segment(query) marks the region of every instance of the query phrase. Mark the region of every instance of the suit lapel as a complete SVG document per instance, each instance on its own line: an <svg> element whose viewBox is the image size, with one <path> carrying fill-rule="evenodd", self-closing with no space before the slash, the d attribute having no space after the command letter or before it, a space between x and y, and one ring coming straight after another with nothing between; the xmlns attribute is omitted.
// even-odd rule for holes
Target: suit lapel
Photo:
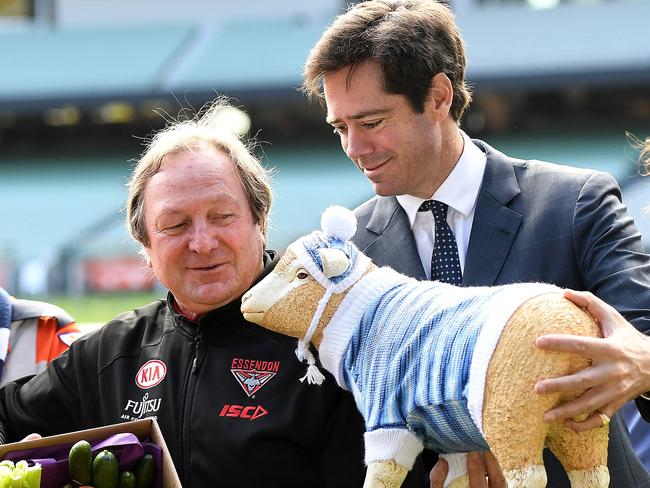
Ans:
<svg viewBox="0 0 650 488"><path fill-rule="evenodd" d="M367 230L377 235L376 239L361 250L372 257L373 261L380 266L389 266L397 271L419 279L426 279L426 275L421 262L407 216L397 201L395 197L378 197L375 207L366 227Z"/></svg>
<svg viewBox="0 0 650 488"><path fill-rule="evenodd" d="M487 155L487 163L481 189L478 196L463 276L463 286L494 285L510 251L522 220L522 215L514 211L506 206L520 191L512 163L508 157L480 141L474 141Z"/></svg>

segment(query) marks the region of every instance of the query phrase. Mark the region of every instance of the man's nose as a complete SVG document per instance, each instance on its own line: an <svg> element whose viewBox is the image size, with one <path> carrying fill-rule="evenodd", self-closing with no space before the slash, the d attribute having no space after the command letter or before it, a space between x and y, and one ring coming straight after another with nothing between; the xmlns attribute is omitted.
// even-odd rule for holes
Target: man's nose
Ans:
<svg viewBox="0 0 650 488"><path fill-rule="evenodd" d="M194 224L194 228L190 238L189 245L190 250L199 254L208 254L220 245L218 237L211 232L209 226L203 223Z"/></svg>
<svg viewBox="0 0 650 488"><path fill-rule="evenodd" d="M348 132L345 136L344 143L344 149L347 155L350 159L355 160L372 152L372 145L368 138L362 131L350 128L348 128Z"/></svg>

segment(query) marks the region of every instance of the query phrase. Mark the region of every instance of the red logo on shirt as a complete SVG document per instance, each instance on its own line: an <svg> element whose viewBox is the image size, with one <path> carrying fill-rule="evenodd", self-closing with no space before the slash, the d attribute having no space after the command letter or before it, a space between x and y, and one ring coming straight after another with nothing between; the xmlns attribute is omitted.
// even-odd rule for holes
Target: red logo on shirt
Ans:
<svg viewBox="0 0 650 488"><path fill-rule="evenodd" d="M139 370L136 375L135 380L136 384L142 389L149 389L159 384L165 378L167 368L164 362L154 359L146 362Z"/></svg>
<svg viewBox="0 0 650 488"><path fill-rule="evenodd" d="M274 377L279 370L280 365L280 361L265 361L246 359L234 358L231 364L231 372L246 394L251 397Z"/></svg>
<svg viewBox="0 0 650 488"><path fill-rule="evenodd" d="M233 417L245 419L251 421L266 415L269 412L260 405L254 406L248 406L224 404L224 405L219 414L220 417Z"/></svg>

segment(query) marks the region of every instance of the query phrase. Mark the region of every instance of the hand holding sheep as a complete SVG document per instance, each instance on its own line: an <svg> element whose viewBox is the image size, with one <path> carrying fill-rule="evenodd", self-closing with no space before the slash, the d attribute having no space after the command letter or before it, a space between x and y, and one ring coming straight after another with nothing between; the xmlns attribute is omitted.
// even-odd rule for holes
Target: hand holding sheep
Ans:
<svg viewBox="0 0 650 488"><path fill-rule="evenodd" d="M602 420L598 413L599 411L610 417L628 401L650 390L650 337L641 333L627 322L616 310L590 293L584 292L566 291L565 296L586 310L600 322L604 339L561 335L544 336L537 339L537 346L548 351L559 351L579 354L592 359L592 366L570 376L542 380L535 387L535 391L540 394L560 393L584 389L589 389L584 395L549 411L545 419L550 422L566 421L566 425L577 431L584 431L601 426ZM584 422L576 422L571 419L586 412L595 412Z"/></svg>
<svg viewBox="0 0 650 488"><path fill-rule="evenodd" d="M589 360L573 353L546 353L535 346L536 339L543 334L561 333L597 337L599 328L589 315L564 298L559 288L541 284L522 284L497 287L461 288L437 282L419 282L387 268L378 268L349 241L357 224L350 212L340 208L323 214L323 229L293 242L272 273L250 290L242 300L242 311L247 319L269 329L299 338L298 355L310 364L305 379L317 383L321 378L307 345L312 342L319 351L321 362L343 387L352 391L366 422L366 460L368 471L365 486L399 486L424 445L446 454L451 473L445 486L466 487L465 458L454 453L491 449L501 465L509 487L544 487L547 481L541 454L546 444L564 464L573 487L606 487L610 481L606 465L608 433L606 426L579 434L559 423L548 424L543 420L546 411L577 396L577 392L536 395L532 389L539 379L573 374L589 365Z"/></svg>

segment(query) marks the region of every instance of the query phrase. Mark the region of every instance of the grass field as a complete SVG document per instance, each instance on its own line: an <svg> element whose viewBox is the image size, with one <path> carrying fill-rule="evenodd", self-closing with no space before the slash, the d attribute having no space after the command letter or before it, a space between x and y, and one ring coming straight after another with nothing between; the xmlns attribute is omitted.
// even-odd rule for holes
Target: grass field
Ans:
<svg viewBox="0 0 650 488"><path fill-rule="evenodd" d="M119 313L139 307L156 300L164 297L164 293L159 291L154 292L118 293L97 294L75 297L60 295L54 295L37 299L53 303L65 309L68 313L74 317L77 323L103 323L107 322Z"/></svg>

